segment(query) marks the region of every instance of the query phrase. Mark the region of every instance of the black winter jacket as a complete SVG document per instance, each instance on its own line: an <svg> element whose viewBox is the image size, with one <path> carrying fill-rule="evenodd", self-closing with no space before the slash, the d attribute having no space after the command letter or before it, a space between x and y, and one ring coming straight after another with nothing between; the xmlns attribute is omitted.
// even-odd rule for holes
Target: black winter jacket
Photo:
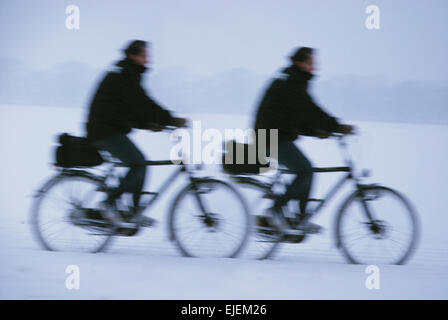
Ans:
<svg viewBox="0 0 448 320"><path fill-rule="evenodd" d="M115 65L115 70L108 72L100 84L90 104L90 109L86 126L87 132L87 138L91 140L100 140L116 134L128 134L134 128L146 129L149 122L164 125L169 124L172 118L170 112L164 109L148 96L140 84L141 78L141 74L146 71L146 67L135 64L132 60L126 58Z"/></svg>
<svg viewBox="0 0 448 320"><path fill-rule="evenodd" d="M313 75L303 71L295 65L291 66L283 70L284 77L280 78L274 80L267 90L258 108L255 123L255 129L279 129L279 139L294 140L300 135L314 136L316 128L329 132L335 132L339 125L338 121L320 108L313 100L307 91L308 82Z"/></svg>

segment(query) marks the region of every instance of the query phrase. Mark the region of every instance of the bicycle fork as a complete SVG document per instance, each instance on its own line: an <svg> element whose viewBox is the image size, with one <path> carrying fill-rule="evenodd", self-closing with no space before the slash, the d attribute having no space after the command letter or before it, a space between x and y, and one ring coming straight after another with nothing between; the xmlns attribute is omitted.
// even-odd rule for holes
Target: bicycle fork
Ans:
<svg viewBox="0 0 448 320"><path fill-rule="evenodd" d="M366 194L364 189L360 189L360 199L363 210L368 222L365 222L366 226L367 226L369 231L373 233L375 235L379 236L380 238L384 236L384 233L386 228L381 221L376 219L374 215L373 210L369 204L369 198Z"/></svg>
<svg viewBox="0 0 448 320"><path fill-rule="evenodd" d="M192 185L193 185L192 189L194 190L194 197L199 208L202 214L199 217L203 223L204 223L207 228L212 228L217 226L218 221L208 209L203 197L201 199L201 191L198 187L198 183L196 180L192 180Z"/></svg>

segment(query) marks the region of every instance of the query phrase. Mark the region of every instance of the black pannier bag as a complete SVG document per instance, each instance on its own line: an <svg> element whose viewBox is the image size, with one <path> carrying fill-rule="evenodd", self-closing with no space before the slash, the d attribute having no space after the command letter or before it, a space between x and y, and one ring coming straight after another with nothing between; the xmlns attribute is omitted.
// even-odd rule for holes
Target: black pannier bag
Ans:
<svg viewBox="0 0 448 320"><path fill-rule="evenodd" d="M255 146L249 144L243 143L239 143L233 140L234 141L228 141L225 146L225 150L222 156L222 166L224 171L230 174L258 174L264 171L267 171L270 165L265 158L262 164L260 160Z"/></svg>
<svg viewBox="0 0 448 320"><path fill-rule="evenodd" d="M101 155L95 147L90 144L87 138L81 137L72 136L66 133L58 135L58 140L60 144L56 149L56 161L55 165L61 167L67 168L74 167L90 167L99 165L103 163L104 161Z"/></svg>

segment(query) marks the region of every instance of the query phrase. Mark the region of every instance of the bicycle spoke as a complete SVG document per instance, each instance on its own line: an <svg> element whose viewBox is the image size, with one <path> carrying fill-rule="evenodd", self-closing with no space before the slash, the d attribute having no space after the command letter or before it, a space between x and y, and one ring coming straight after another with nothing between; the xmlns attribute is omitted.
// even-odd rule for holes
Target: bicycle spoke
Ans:
<svg viewBox="0 0 448 320"><path fill-rule="evenodd" d="M230 238L235 240L236 238L238 241L238 238L232 234L228 233L230 232L223 231L221 232L229 236Z"/></svg>
<svg viewBox="0 0 448 320"><path fill-rule="evenodd" d="M64 199L59 200L55 199L55 197L51 195L46 195L44 199L45 200L50 200L55 206L60 207L61 205L70 206L71 208L72 204L67 200L62 200Z"/></svg>
<svg viewBox="0 0 448 320"><path fill-rule="evenodd" d="M349 232L351 233L345 232L343 234L344 237L348 237L352 235L354 235L360 233L360 232L365 233L366 230L363 230L363 228L357 228L357 230L355 231Z"/></svg>
<svg viewBox="0 0 448 320"><path fill-rule="evenodd" d="M186 232L182 232L182 234L185 238L186 234L187 236L190 235L191 235L198 231L197 229L193 229L195 230L191 230Z"/></svg>
<svg viewBox="0 0 448 320"><path fill-rule="evenodd" d="M402 243L390 238L386 240L393 242L391 243L393 243L397 246L401 248L402 248L403 243L402 245Z"/></svg>
<svg viewBox="0 0 448 320"><path fill-rule="evenodd" d="M180 223L177 224L182 226L182 230L188 230L192 228L199 229L205 226L203 224L200 220L198 224L198 221L192 222L191 220L190 222L186 224ZM180 228L177 229L180 230Z"/></svg>
<svg viewBox="0 0 448 320"><path fill-rule="evenodd" d="M66 230L66 229L71 226L68 224L64 226L63 227L58 229L52 233L51 233L48 235L47 236L48 238L52 238L53 237L57 234L61 233L61 232Z"/></svg>
<svg viewBox="0 0 448 320"><path fill-rule="evenodd" d="M369 236L367 235L361 235L363 236L359 236L353 239L350 239L352 240L348 243L354 243L352 242L358 243L360 243L355 241L358 241L360 239L366 238Z"/></svg>
<svg viewBox="0 0 448 320"><path fill-rule="evenodd" d="M213 234L215 241L215 243L219 243L219 247L225 247L221 241L220 235L221 236L219 233L214 233L214 236Z"/></svg>
<svg viewBox="0 0 448 320"><path fill-rule="evenodd" d="M241 225L234 224L236 223L231 223L227 221L223 222L227 225L233 226L234 228L238 228L244 230L245 228L245 226L240 224Z"/></svg>
<svg viewBox="0 0 448 320"><path fill-rule="evenodd" d="M60 218L55 218L49 221L47 221L43 223L39 224L42 226L43 226L54 223L56 222L54 221L65 222L65 218L63 217L58 217Z"/></svg>

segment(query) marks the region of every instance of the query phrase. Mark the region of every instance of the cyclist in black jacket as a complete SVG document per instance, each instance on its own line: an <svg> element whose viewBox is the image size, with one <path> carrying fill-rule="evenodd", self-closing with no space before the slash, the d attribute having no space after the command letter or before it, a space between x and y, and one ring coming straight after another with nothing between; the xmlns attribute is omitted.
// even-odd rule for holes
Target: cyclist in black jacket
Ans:
<svg viewBox="0 0 448 320"><path fill-rule="evenodd" d="M299 135L313 136L321 138L326 138L333 132L348 134L353 132L354 127L350 125L343 125L316 104L308 92L308 82L313 76L314 67L313 48L303 47L297 50L291 58L292 65L283 70L283 76L274 80L265 93L257 110L255 125L255 129L278 129L278 161L291 170L302 171L288 187L285 193L275 201L272 211L276 217L281 217L281 207L287 204L289 200L294 199L300 200L299 214L300 228L309 232L319 232L321 227L309 221L309 215L307 218L306 205L310 193L312 181L312 166L309 160L294 143ZM286 223L282 219L281 223L286 227Z"/></svg>
<svg viewBox="0 0 448 320"><path fill-rule="evenodd" d="M120 185L109 194L107 199L102 203L106 218L110 220L118 227L127 228L136 223L149 226L155 221L151 218L138 215L140 193L143 187L146 172L145 157L126 135L131 132L132 128L147 129L160 132L166 125L181 127L185 125L186 119L173 117L171 113L163 108L147 95L141 84L141 76L147 69L145 65L149 62L148 56L149 54L146 42L140 40L136 40L131 42L124 52L126 57L117 63L112 71L108 72L100 84L92 100L86 128L89 141L99 149L108 151L111 155L130 165L130 168L125 177L121 180ZM124 221L117 213L115 202L124 192L133 193L134 209L133 215L135 219L130 222Z"/></svg>

